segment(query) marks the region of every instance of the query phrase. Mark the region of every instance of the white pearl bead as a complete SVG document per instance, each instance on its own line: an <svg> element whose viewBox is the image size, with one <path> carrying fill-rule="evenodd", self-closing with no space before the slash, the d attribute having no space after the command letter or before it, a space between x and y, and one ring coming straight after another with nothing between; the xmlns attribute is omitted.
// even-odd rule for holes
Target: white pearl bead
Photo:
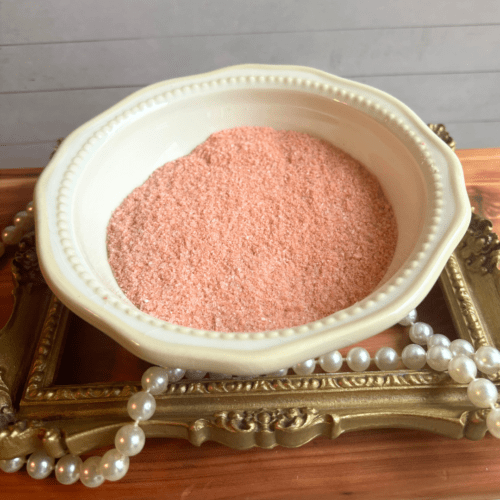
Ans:
<svg viewBox="0 0 500 500"><path fill-rule="evenodd" d="M267 377L282 377L288 374L288 369L286 368L284 368L268 374L267 373Z"/></svg>
<svg viewBox="0 0 500 500"><path fill-rule="evenodd" d="M4 244L9 245L13 245L18 244L22 237L22 232L17 228L14 226L8 226L3 230L2 235L2 240Z"/></svg>
<svg viewBox="0 0 500 500"><path fill-rule="evenodd" d="M359 372L366 370L370 364L371 361L370 356L367 350L361 347L356 347L350 350L346 358L346 362L350 369L354 371Z"/></svg>
<svg viewBox="0 0 500 500"><path fill-rule="evenodd" d="M33 216L34 214L34 206L33 201L31 201L27 204L26 208L26 212L30 215Z"/></svg>
<svg viewBox="0 0 500 500"><path fill-rule="evenodd" d="M428 339L427 344L428 348L435 346L441 346L449 348L449 347L451 343L449 339L449 338L444 335L440 334L434 334Z"/></svg>
<svg viewBox="0 0 500 500"><path fill-rule="evenodd" d="M415 309L411 311L398 323L402 326L409 326L416 322L417 318L417 310Z"/></svg>
<svg viewBox="0 0 500 500"><path fill-rule="evenodd" d="M35 479L43 479L49 476L53 470L55 461L53 457L51 457L44 451L40 450L31 454L27 461L26 468L27 471L30 476Z"/></svg>
<svg viewBox="0 0 500 500"><path fill-rule="evenodd" d="M14 224L15 227L19 230L23 232L27 232L29 230L33 227L33 218L25 211L19 211L15 216L13 220Z"/></svg>
<svg viewBox="0 0 500 500"><path fill-rule="evenodd" d="M410 339L416 344L422 345L426 345L428 340L433 334L433 330L431 326L425 323L421 322L417 322L410 327L409 332Z"/></svg>
<svg viewBox="0 0 500 500"><path fill-rule="evenodd" d="M207 373L207 372L200 370L186 370L185 376L187 379L194 380L199 380L204 378Z"/></svg>
<svg viewBox="0 0 500 500"><path fill-rule="evenodd" d="M292 367L293 371L298 375L302 376L306 376L312 374L314 371L316 366L316 362L314 358L298 363Z"/></svg>
<svg viewBox="0 0 500 500"><path fill-rule="evenodd" d="M0 469L5 472L7 473L11 473L19 471L22 468L26 461L25 457L15 457L17 458L10 459L6 459L0 460Z"/></svg>
<svg viewBox="0 0 500 500"><path fill-rule="evenodd" d="M376 366L381 370L395 370L399 363L399 358L396 352L393 348L387 347L382 347L376 352L374 359Z"/></svg>
<svg viewBox="0 0 500 500"><path fill-rule="evenodd" d="M415 344L410 344L405 347L402 352L402 361L406 367L412 370L418 370L424 367L426 363L426 353L424 349L419 345Z"/></svg>
<svg viewBox="0 0 500 500"><path fill-rule="evenodd" d="M16 214L13 219L14 225L17 226L21 224L24 220L28 218L28 213L25 211L21 211L17 213Z"/></svg>
<svg viewBox="0 0 500 500"><path fill-rule="evenodd" d="M495 408L490 411L487 416L486 423L489 431L495 438L500 438L500 408Z"/></svg>
<svg viewBox="0 0 500 500"><path fill-rule="evenodd" d="M124 477L127 472L129 468L130 461L128 456L123 455L116 449L111 449L105 453L101 460L100 467L101 465L102 474L106 480L111 481L116 481Z"/></svg>
<svg viewBox="0 0 500 500"><path fill-rule="evenodd" d="M343 357L339 351L333 351L328 353L321 356L318 361L320 366L325 372L330 373L334 373L340 370L342 366L343 362Z"/></svg>
<svg viewBox="0 0 500 500"><path fill-rule="evenodd" d="M449 363L452 358L452 354L449 348L441 346L432 346L427 352L427 364L433 369L439 371L443 371L447 370Z"/></svg>
<svg viewBox="0 0 500 500"><path fill-rule="evenodd" d="M149 368L143 375L141 380L142 388L147 391L151 394L156 395L160 394L166 391L168 384L168 371L161 367L155 366Z"/></svg>
<svg viewBox="0 0 500 500"><path fill-rule="evenodd" d="M103 484L105 479L102 473L101 462L101 457L95 456L89 458L82 464L81 469L80 480L86 487L93 488L97 487Z"/></svg>
<svg viewBox="0 0 500 500"><path fill-rule="evenodd" d="M448 366L448 370L450 375L453 380L459 383L468 383L475 379L477 373L477 369L476 365L472 359L465 355L460 355L453 357Z"/></svg>
<svg viewBox="0 0 500 500"><path fill-rule="evenodd" d="M59 459L55 468L55 475L57 480L62 484L68 485L74 483L79 480L80 474L80 470L83 463L80 457L76 455L71 454L63 456Z"/></svg>
<svg viewBox="0 0 500 500"><path fill-rule="evenodd" d="M467 393L470 400L475 406L482 408L488 408L495 404L498 396L498 392L496 387L490 380L482 378L478 378L469 383Z"/></svg>
<svg viewBox="0 0 500 500"><path fill-rule="evenodd" d="M465 355L472 358L474 356L475 350L471 343L466 340L462 339L457 339L452 341L449 348L452 353L453 357L460 355Z"/></svg>
<svg viewBox="0 0 500 500"><path fill-rule="evenodd" d="M476 363L478 370L485 374L492 375L496 373L500 370L500 352L496 348L489 346L481 346L474 355L474 359Z"/></svg>
<svg viewBox="0 0 500 500"><path fill-rule="evenodd" d="M141 452L145 444L146 439L145 434L142 428L133 424L127 424L119 429L115 437L115 448L122 454L128 456L134 456Z"/></svg>
<svg viewBox="0 0 500 500"><path fill-rule="evenodd" d="M167 371L168 377L168 379L170 383L174 383L179 381L183 378L185 374L185 370L178 368L172 368L164 367Z"/></svg>
<svg viewBox="0 0 500 500"><path fill-rule="evenodd" d="M128 413L133 420L141 420L139 421L147 420L151 418L155 412L156 408L156 402L154 397L150 394L144 391L140 391L131 396L129 399L127 406Z"/></svg>

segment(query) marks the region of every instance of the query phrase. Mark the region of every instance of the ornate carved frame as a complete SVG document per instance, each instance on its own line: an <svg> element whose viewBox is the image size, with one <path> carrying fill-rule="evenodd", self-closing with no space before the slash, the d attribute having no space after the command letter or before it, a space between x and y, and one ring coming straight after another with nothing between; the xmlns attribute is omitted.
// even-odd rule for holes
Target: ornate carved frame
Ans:
<svg viewBox="0 0 500 500"><path fill-rule="evenodd" d="M197 446L210 439L240 450L256 446L270 448L276 446L299 447L319 435L334 438L347 431L388 427L420 429L455 438L481 439L486 431L485 412L474 408L467 399L466 386L453 382L447 374L426 370L418 371L398 370L389 372L377 371L360 373L314 374L306 377L292 376L246 380L220 380L182 381L171 385L166 395L157 398L157 410L153 419L141 425L149 437L167 437L184 438ZM126 410L126 401L133 392L140 390L140 382L58 386L54 384L69 319L71 314L48 289L39 271L33 233L24 238L13 261L15 306L11 318L0 334L0 460L26 454L43 447L55 458L69 452L80 454L112 443L117 429L129 420ZM500 302L500 272L497 266L500 254L500 244L489 220L473 215L468 232L447 263L439 281L458 335L472 342L476 348L482 345L500 345L500 316L496 315ZM498 382L499 374L490 378Z"/></svg>

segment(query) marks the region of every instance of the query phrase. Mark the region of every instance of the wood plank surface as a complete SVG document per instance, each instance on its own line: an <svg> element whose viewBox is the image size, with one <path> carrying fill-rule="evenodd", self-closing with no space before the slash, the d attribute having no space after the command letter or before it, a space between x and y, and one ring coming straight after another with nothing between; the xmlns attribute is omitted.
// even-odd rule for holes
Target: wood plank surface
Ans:
<svg viewBox="0 0 500 500"><path fill-rule="evenodd" d="M0 145L0 171L4 169L18 169L41 168L45 167L48 162L48 159L55 146L57 145L57 140L40 142L22 144Z"/></svg>
<svg viewBox="0 0 500 500"><path fill-rule="evenodd" d="M461 148L475 149L482 148L494 148L500 146L500 120L479 122L481 121L460 122L450 121L446 123L446 128L457 144Z"/></svg>
<svg viewBox="0 0 500 500"><path fill-rule="evenodd" d="M178 0L127 0L126 4L119 0L48 0L38 3L27 0L3 0L0 7L0 169L41 167L45 146L73 130L133 91L154 82L242 63L289 64L306 65L369 84L393 94L411 107L426 122L445 121L460 147L497 147L500 139L500 51L495 49L500 39L500 4L495 0L482 0L480 9L473 8L467 0L382 1L354 0L348 3L337 0L310 0L307 10L299 0L223 0L182 2Z"/></svg>
<svg viewBox="0 0 500 500"><path fill-rule="evenodd" d="M497 121L500 114L500 72L485 73L428 75L375 76L354 78L359 82L368 84L390 93L405 103L427 122L462 122L464 114L468 121ZM6 94L0 94L0 108L2 115L0 122L0 144L4 145L56 140L67 135L79 126L116 103L139 88L140 86L130 87L55 91ZM492 141L491 147L499 146L499 139L495 137ZM464 90L469 97L464 102L461 97ZM450 102L461 102L460 106L450 106ZM446 101L442 99L443 94L447 96Z"/></svg>
<svg viewBox="0 0 500 500"><path fill-rule="evenodd" d="M142 454L132 458L129 472L123 480L115 483L107 483L97 490L89 490L80 484L65 486L58 484L54 478L38 481L29 478L26 473L0 474L1 499L72 499L76 498L141 499L171 498L187 500L233 500L237 499L274 500L322 500L348 497L354 499L474 499L487 500L500 498L500 460L498 452L500 442L489 436L480 441L452 440L427 433L403 429L381 430L344 434L335 440L317 439L297 449L276 448L271 450L256 449L236 451L215 443L206 443L198 448L185 441L149 439ZM500 199L500 149L458 151L469 188L483 189L487 185ZM24 204L30 197L28 185L33 185L35 171L16 170L2 173L0 177L0 213L3 221L11 206ZM7 287L0 286L0 310L7 308L10 299ZM3 258L0 273L0 282L9 281L9 269ZM18 196L7 195L16 184L23 187ZM95 452L102 456L103 449Z"/></svg>
<svg viewBox="0 0 500 500"><path fill-rule="evenodd" d="M82 0L78 2L71 0L45 0L41 3L28 0L3 0L0 4L0 44L16 44L138 38L189 35L290 32L348 29L406 27L484 25L500 23L500 11L496 0L481 0L481 8L476 8L467 0L422 0L415 2L408 0L386 0L382 2L329 0L308 0L306 9L302 0L255 0L251 2L243 0L193 0L186 2L179 0L126 0Z"/></svg>
<svg viewBox="0 0 500 500"><path fill-rule="evenodd" d="M489 72L500 71L500 51L485 51L483 47L492 47L499 41L500 31L498 26L469 26L430 28L346 30L315 32L188 36L169 38L161 38L6 46L1 48L2 70L0 74L0 93L131 86L143 86L157 81L209 71L231 65L247 63L306 65L348 78L372 76Z"/></svg>
<svg viewBox="0 0 500 500"><path fill-rule="evenodd" d="M377 76L355 78L355 80L375 87L391 94L400 100L408 106L427 122L434 122L439 121L445 124L449 122L490 121L496 121L500 115L500 99L498 106L494 101L500 93L500 72L485 73L425 75L401 75L389 77ZM498 147L497 142L490 147Z"/></svg>
<svg viewBox="0 0 500 500"><path fill-rule="evenodd" d="M0 201L0 229L12 224L12 218L17 212L25 209L27 203L33 199L33 190L37 179L40 173L40 169L24 169L11 171L5 170L0 170L0 190L1 194Z"/></svg>

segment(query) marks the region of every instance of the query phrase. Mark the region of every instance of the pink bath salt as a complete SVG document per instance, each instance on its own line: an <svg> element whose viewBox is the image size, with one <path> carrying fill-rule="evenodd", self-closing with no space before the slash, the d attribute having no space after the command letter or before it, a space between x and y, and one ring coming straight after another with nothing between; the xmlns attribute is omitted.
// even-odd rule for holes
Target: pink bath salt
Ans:
<svg viewBox="0 0 500 500"><path fill-rule="evenodd" d="M320 319L364 299L378 285L391 262L397 242L397 228L394 213L377 180L357 161L331 144L303 133L276 130L265 127L242 127L217 132L187 156L168 163L156 170L144 184L133 191L114 212L108 226L108 244L109 261L117 282L128 298L143 312L172 323L198 329L222 331L264 331L296 326Z"/></svg>

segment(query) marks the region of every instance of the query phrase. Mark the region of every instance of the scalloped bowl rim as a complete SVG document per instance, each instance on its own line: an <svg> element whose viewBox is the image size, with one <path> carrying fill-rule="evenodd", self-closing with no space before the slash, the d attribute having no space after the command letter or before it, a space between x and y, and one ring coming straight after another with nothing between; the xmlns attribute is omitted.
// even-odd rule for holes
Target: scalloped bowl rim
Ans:
<svg viewBox="0 0 500 500"><path fill-rule="evenodd" d="M243 65L230 67L208 73L164 81L138 90L71 133L63 142L39 179L35 191L37 246L41 269L50 288L72 311L110 336L134 354L155 364L239 375L254 375L268 373L311 357L358 342L393 325L421 302L437 279L449 256L457 245L468 227L470 209L460 163L452 151L404 104L382 91L311 68L292 66ZM249 333L241 332L224 333L203 331L171 324L144 314L132 305L114 288L106 287L93 273L79 248L71 225L79 215L73 213L73 195L95 151L126 127L156 111L195 96L213 96L214 90L224 96L223 92L249 88L294 90L309 96L322 96L365 114L398 138L418 160L431 193L423 234L407 262L372 294L353 306L310 324L274 331Z"/></svg>

